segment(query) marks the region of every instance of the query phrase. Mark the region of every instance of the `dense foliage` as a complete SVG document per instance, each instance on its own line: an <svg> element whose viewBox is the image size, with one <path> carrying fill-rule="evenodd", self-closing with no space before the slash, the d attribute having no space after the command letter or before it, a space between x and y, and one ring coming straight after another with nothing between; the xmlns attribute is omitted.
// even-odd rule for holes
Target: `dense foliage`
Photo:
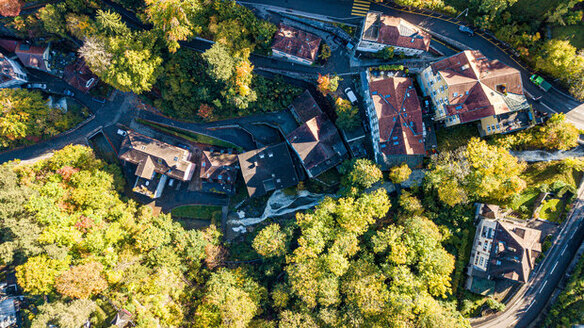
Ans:
<svg viewBox="0 0 584 328"><path fill-rule="evenodd" d="M212 261L212 249L218 245L218 232L212 228L202 231L186 231L166 215L153 216L149 207L139 207L131 201L123 201L117 192L123 187L119 169L96 159L90 149L79 146L70 146L31 166L5 164L0 169L1 262L6 265L15 266L18 283L37 305L41 314L31 317L33 327L44 327L47 322L85 322L92 312L91 320L99 326L107 325L115 313L106 313L105 317L98 316L96 300L107 299L113 306L130 311L138 327L151 327L155 326L178 327L189 321L187 312L192 301L187 295L192 292L192 279L199 279L206 269L202 261Z"/></svg>
<svg viewBox="0 0 584 328"><path fill-rule="evenodd" d="M297 246L287 249L286 256L265 258L264 271L257 274L264 275L271 289L271 301L268 309L277 313L280 327L309 327L328 326L332 327L363 326L401 327L406 326L434 327L438 326L463 327L468 325L460 315L438 300L450 293L450 277L454 264L453 257L447 253L441 245L443 237L437 226L421 215L407 215L385 219L390 204L385 190L381 189L369 194L365 192L358 197L347 196L339 199L327 198L312 211L297 214L293 227L300 230L294 234ZM262 229L254 241L266 239ZM281 280L278 273L282 268L286 274ZM274 230L273 224L263 229Z"/></svg>
<svg viewBox="0 0 584 328"><path fill-rule="evenodd" d="M343 175L341 180L341 184L347 193L354 194L361 192L365 189L369 188L379 181L383 179L383 175L378 165L368 159L361 159L346 160L339 168L339 170Z"/></svg>
<svg viewBox="0 0 584 328"><path fill-rule="evenodd" d="M349 100L338 97L335 101L335 107L337 116L336 125L340 128L344 130L349 131L354 129L360 126L359 107L353 106Z"/></svg>
<svg viewBox="0 0 584 328"><path fill-rule="evenodd" d="M565 288L556 301L550 311L545 321L545 327L571 327L584 323L584 259L580 259Z"/></svg>
<svg viewBox="0 0 584 328"><path fill-rule="evenodd" d="M293 99L301 93L301 89L285 83L280 79L270 80L257 75L253 76L250 86L257 96L257 101L248 104L248 108L238 108L230 99L230 82L224 82L223 78L228 81L233 75L233 66L227 65L223 75L219 72L223 69L208 71L203 55L187 49L180 49L166 64L164 69L165 73L161 77L157 85L162 92L162 99L157 100L153 103L168 116L189 120L199 120L210 121L223 118L242 116L257 112L265 112L281 110L290 104ZM218 59L214 58L211 62L215 63ZM220 61L215 65L221 65ZM228 57L231 62L232 57Z"/></svg>
<svg viewBox="0 0 584 328"><path fill-rule="evenodd" d="M56 108L51 108L47 105L47 101L38 91L29 91L25 89L0 89L0 149L10 148L31 143L36 142L44 138L54 136L73 127L81 121L81 117L72 111L65 113L60 109Z"/></svg>
<svg viewBox="0 0 584 328"><path fill-rule="evenodd" d="M513 134L507 135L498 135L494 137L495 144L500 145L506 148L515 149L538 149L561 150L566 150L577 146L580 132L573 124L566 121L565 115L561 113L554 114L544 125L536 127Z"/></svg>
<svg viewBox="0 0 584 328"><path fill-rule="evenodd" d="M520 162L502 147L489 145L480 139L472 138L466 146L454 151L447 151L433 157L427 177L429 183L438 193L439 197L443 202L452 206L462 203L479 200L505 200L526 188L526 182L519 176L526 168L525 163Z"/></svg>

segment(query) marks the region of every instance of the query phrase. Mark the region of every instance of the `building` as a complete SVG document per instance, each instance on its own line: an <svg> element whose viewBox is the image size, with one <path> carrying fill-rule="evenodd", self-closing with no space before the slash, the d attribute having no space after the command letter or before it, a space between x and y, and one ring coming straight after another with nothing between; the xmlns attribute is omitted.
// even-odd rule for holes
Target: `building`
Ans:
<svg viewBox="0 0 584 328"><path fill-rule="evenodd" d="M465 287L475 293L484 294L492 293L496 280L505 279L521 283L527 282L530 274L534 267L536 258L541 254L541 231L526 227L524 222L514 219L506 218L497 205L480 204L478 208L478 222L467 272L469 276Z"/></svg>
<svg viewBox="0 0 584 328"><path fill-rule="evenodd" d="M128 131L126 136L121 145L119 158L124 161L138 166L135 171L136 179L133 189L134 191L152 198L159 198L165 186L167 179L176 179L182 181L188 181L192 178L195 168L195 164L190 161L192 155L190 151L154 139L132 131Z"/></svg>
<svg viewBox="0 0 584 328"><path fill-rule="evenodd" d="M21 86L23 84L27 83L28 80L27 75L23 68L15 61L9 58L0 52L0 88L9 88Z"/></svg>
<svg viewBox="0 0 584 328"><path fill-rule="evenodd" d="M91 71L83 59L77 59L74 63L70 64L65 67L64 72L63 79L70 85L76 89L86 93L92 88L96 86L98 81L98 77L94 74Z"/></svg>
<svg viewBox="0 0 584 328"><path fill-rule="evenodd" d="M431 36L416 26L401 18L385 15L379 12L369 12L364 20L362 31L359 42L357 46L357 51L372 52L377 52L387 47L393 47L395 53L400 53L411 56L418 55L428 51L430 46Z"/></svg>
<svg viewBox="0 0 584 328"><path fill-rule="evenodd" d="M242 175L246 184L249 196L261 196L272 190L282 189L296 185L299 181L286 142L274 145L265 147L237 155L241 170Z"/></svg>
<svg viewBox="0 0 584 328"><path fill-rule="evenodd" d="M361 78L364 91L364 102L369 120L374 154L376 161L384 170L404 162L411 166L421 165L426 152L425 148L426 130L422 117L422 112L417 94L412 79L405 77L386 77L376 78L369 76L368 72L363 72Z"/></svg>
<svg viewBox="0 0 584 328"><path fill-rule="evenodd" d="M213 190L217 192L231 194L235 192L235 184L238 172L238 160L236 154L232 154L222 151L210 151L204 150L201 156L200 173L199 175L203 183L207 185L206 189Z"/></svg>
<svg viewBox="0 0 584 328"><path fill-rule="evenodd" d="M0 301L0 328L17 327L18 320L17 315L17 310L16 299L13 297L5 296L1 296Z"/></svg>
<svg viewBox="0 0 584 328"><path fill-rule="evenodd" d="M517 118L509 114L520 111L529 112L530 107L524 95L522 85L521 76L519 71L504 64L497 60L488 60L480 51L472 50L467 50L432 64L419 75L424 94L431 97L435 110L434 115L435 120L444 122L446 126L451 126L470 122L479 121L481 134L486 135L515 131L529 126L531 120Z"/></svg>
<svg viewBox="0 0 584 328"><path fill-rule="evenodd" d="M330 169L340 164L344 159L348 157L348 153L335 125L327 118L308 91L306 91L296 99L289 108L291 112L298 122L300 126L286 136L286 139L300 160L309 177L313 178Z"/></svg>
<svg viewBox="0 0 584 328"><path fill-rule="evenodd" d="M44 46L34 46L24 42L15 40L5 39L0 39L0 46L7 51L15 54L20 61L25 67L32 68L48 72L50 71L49 56L50 58L50 45Z"/></svg>
<svg viewBox="0 0 584 328"><path fill-rule="evenodd" d="M278 57L288 59L295 62L307 65L313 64L317 57L321 41L321 38L315 35L280 23L279 26L279 30L276 32L272 46L272 55Z"/></svg>

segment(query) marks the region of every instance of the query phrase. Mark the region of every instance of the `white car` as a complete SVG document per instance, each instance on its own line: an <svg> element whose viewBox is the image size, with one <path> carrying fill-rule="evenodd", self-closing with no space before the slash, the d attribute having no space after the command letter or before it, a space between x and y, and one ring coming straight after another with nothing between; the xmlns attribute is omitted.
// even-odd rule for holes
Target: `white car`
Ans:
<svg viewBox="0 0 584 328"><path fill-rule="evenodd" d="M32 89L41 89L45 90L47 86L46 84L42 83L32 83L27 85L27 88Z"/></svg>
<svg viewBox="0 0 584 328"><path fill-rule="evenodd" d="M67 96L74 96L74 92L73 92L70 90L64 90L64 94Z"/></svg>
<svg viewBox="0 0 584 328"><path fill-rule="evenodd" d="M117 132L117 134L121 136L125 136L127 135L127 131L120 129L118 129Z"/></svg>
<svg viewBox="0 0 584 328"><path fill-rule="evenodd" d="M346 94L349 100L352 104L356 104L357 103L357 99L354 93L351 89L352 88L346 88L345 90L345 94Z"/></svg>

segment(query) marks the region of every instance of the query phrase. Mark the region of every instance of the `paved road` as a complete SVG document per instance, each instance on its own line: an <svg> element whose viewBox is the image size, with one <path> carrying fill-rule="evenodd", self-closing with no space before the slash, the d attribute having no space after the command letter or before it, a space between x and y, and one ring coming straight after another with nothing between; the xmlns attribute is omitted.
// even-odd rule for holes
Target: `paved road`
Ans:
<svg viewBox="0 0 584 328"><path fill-rule="evenodd" d="M471 321L473 326L477 328L490 327L529 327L544 309L574 256L577 250L584 240L584 189L582 184L578 192L578 198L574 204L574 209L563 225L552 247L548 252L545 259L531 276L529 281L522 288L508 303L507 309L503 312L496 315Z"/></svg>

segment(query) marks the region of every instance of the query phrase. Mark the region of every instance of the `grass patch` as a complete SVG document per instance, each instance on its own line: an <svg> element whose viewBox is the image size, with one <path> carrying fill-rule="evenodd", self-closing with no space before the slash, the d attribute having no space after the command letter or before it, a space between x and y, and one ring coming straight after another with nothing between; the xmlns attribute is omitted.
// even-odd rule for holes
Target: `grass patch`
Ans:
<svg viewBox="0 0 584 328"><path fill-rule="evenodd" d="M554 161L552 162L541 162L529 164L523 175L523 177L527 183L528 186L537 187L544 185L552 186L560 182L573 188L576 189L582 176L582 172L565 166L563 161Z"/></svg>
<svg viewBox="0 0 584 328"><path fill-rule="evenodd" d="M194 132L172 127L167 126L148 121L141 119L136 119L136 121L140 123L151 127L158 130L184 139L195 143L206 144L215 146L219 147L230 148L234 148L239 152L243 152L243 148L232 143L209 136Z"/></svg>
<svg viewBox="0 0 584 328"><path fill-rule="evenodd" d="M437 148L439 152L454 150L462 146L466 146L469 140L473 137L480 137L478 130L474 124L465 124L453 127L445 128L438 129L436 132L438 141Z"/></svg>
<svg viewBox="0 0 584 328"><path fill-rule="evenodd" d="M220 222L222 214L222 209L220 206L200 205L185 205L187 206L182 206L172 209L171 213L173 217L181 218L186 219L196 219L211 220L216 222Z"/></svg>
<svg viewBox="0 0 584 328"><path fill-rule="evenodd" d="M569 40L572 45L580 49L584 48L584 25L572 25L570 26L554 26L552 29L552 34L554 39Z"/></svg>
<svg viewBox="0 0 584 328"><path fill-rule="evenodd" d="M566 207L565 200L564 198L553 198L544 201L539 211L539 218L552 222L561 223L562 219L561 215Z"/></svg>
<svg viewBox="0 0 584 328"><path fill-rule="evenodd" d="M526 190L512 201L510 205L511 209L515 211L520 214L522 219L529 219L533 213L535 200L540 193L538 189L531 188Z"/></svg>

